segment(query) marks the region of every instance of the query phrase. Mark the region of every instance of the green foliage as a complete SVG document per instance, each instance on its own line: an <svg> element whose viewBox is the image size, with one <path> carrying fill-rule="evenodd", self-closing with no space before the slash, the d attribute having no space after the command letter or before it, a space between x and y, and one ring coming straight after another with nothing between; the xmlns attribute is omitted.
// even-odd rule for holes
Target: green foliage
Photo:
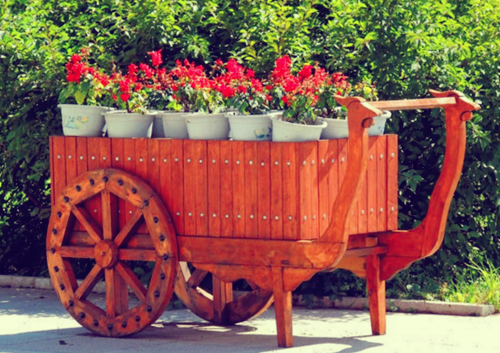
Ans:
<svg viewBox="0 0 500 353"><path fill-rule="evenodd" d="M109 71L114 67L120 69L132 62L147 61L146 52L161 49L167 65L172 66L175 59L188 59L202 65L212 65L215 60L238 56L261 77L271 71L276 58L288 53L296 65L319 63L331 72L342 71L352 79L365 82L376 82L379 99L398 99L428 96L427 89L459 89L483 106L468 124L468 144L463 174L450 210L447 233L443 247L437 254L412 266L389 283L388 291L403 296L416 295L462 273L464 265L470 260L481 261L487 256L500 266L500 211L500 129L498 117L500 113L500 25L499 0L433 0L411 1L381 0L291 0L287 1L255 0L175 0L171 1L75 0L3 0L0 13L0 162L3 167L0 171L0 273L39 274L44 271L44 235L50 203L49 192L48 135L61 133L61 124L56 105L65 78L64 65L70 56L82 47L90 47L95 64ZM445 140L442 111L395 112L388 129L400 136L400 228L413 228L427 213L428 199L440 170ZM331 274L319 274L301 288L302 292L333 296L363 293L362 283L342 270Z"/></svg>

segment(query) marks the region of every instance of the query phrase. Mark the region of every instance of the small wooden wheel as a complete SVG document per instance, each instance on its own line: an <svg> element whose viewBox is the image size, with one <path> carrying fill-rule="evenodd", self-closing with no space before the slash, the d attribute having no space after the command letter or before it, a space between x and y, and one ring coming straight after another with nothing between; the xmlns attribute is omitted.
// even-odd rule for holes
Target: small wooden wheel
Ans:
<svg viewBox="0 0 500 353"><path fill-rule="evenodd" d="M53 285L64 307L82 326L95 333L105 336L120 337L137 333L150 325L162 314L169 302L173 292L177 263L177 248L175 231L168 213L161 200L148 185L138 178L119 170L105 169L84 174L69 183L57 200L52 210L47 236L47 254L49 271ZM80 284L74 274L74 262L93 260L90 271ZM87 209L83 202L98 202L99 197L102 214L102 226ZM141 282L134 271L139 267L142 272L148 263L153 267L151 277L146 285ZM91 295L91 291L103 278L105 285L105 303ZM139 300L135 307L129 299L129 289ZM128 207L128 219L124 218L124 206ZM76 220L80 226L75 228ZM141 229L142 234L136 233Z"/></svg>
<svg viewBox="0 0 500 353"><path fill-rule="evenodd" d="M175 287L175 292L177 296L183 303L188 308L195 314L201 318L219 325L231 325L245 321L259 315L268 309L273 302L272 291L263 290L248 281L252 291L242 292L233 292L233 283L229 282L224 282L212 275L212 294L207 290L203 289L200 285L204 278L211 273L197 269L191 273L187 262L179 262Z"/></svg>

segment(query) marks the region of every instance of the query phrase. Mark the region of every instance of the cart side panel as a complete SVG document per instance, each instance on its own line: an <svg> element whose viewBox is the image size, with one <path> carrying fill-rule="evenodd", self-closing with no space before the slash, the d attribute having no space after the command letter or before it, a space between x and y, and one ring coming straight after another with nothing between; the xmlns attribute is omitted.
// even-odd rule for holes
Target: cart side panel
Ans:
<svg viewBox="0 0 500 353"><path fill-rule="evenodd" d="M172 182L172 168L173 162L171 156L171 140L167 140L161 139L159 142L158 163L159 161L159 180L160 184L159 189L159 193L160 197L164 202L172 218L175 219L175 212L173 212L172 207L174 198L173 197L174 190L178 185Z"/></svg>
<svg viewBox="0 0 500 353"><path fill-rule="evenodd" d="M327 163L328 159L328 151L330 142L335 140L323 140L318 142L318 178L319 208L318 212L319 224L319 233L320 235L324 233L328 226L328 219L327 214L329 214L329 182L328 173L330 165Z"/></svg>
<svg viewBox="0 0 500 353"><path fill-rule="evenodd" d="M168 205L173 213L174 223L178 234L185 234L184 225L184 181L183 158L184 160L183 144L184 140L171 140L171 185L169 185L170 190L172 193L172 204Z"/></svg>
<svg viewBox="0 0 500 353"><path fill-rule="evenodd" d="M123 163L124 155L124 139L111 139L111 152L112 150L111 164L112 168L123 170L124 161ZM118 201L118 222L120 229L125 225L127 218L126 204L125 200L119 198Z"/></svg>
<svg viewBox="0 0 500 353"><path fill-rule="evenodd" d="M245 228L245 237L250 238L259 238L258 229L257 208L258 196L257 161L257 142L247 142L244 146L244 181L245 183L243 192L245 199L245 214L244 218Z"/></svg>
<svg viewBox="0 0 500 353"><path fill-rule="evenodd" d="M183 176L185 192L184 193L184 235L196 235L196 197L197 189L196 191L195 166L196 155L195 146L195 140L186 140L184 143L184 151L183 166L184 172Z"/></svg>
<svg viewBox="0 0 500 353"><path fill-rule="evenodd" d="M375 232L378 230L377 225L377 211L380 207L377 207L377 195L381 192L385 192L385 189L380 189L378 183L378 166L380 162L384 163L383 159L378 158L379 154L377 149L378 141L385 141L385 138L373 137L369 137L369 159L367 169L367 176L366 180L367 190L367 203L366 208L364 208L367 219L367 232Z"/></svg>
<svg viewBox="0 0 500 353"><path fill-rule="evenodd" d="M134 140L123 139L123 167L122 165L123 170L133 175L137 174L136 173L135 162L135 144ZM128 221L131 217L134 211L135 211L135 207L129 202L125 202L124 213L125 211L125 221ZM113 153L118 153L118 151L113 151Z"/></svg>
<svg viewBox="0 0 500 353"><path fill-rule="evenodd" d="M377 222L376 231L382 231L387 230L387 216L388 212L387 205L387 188L388 184L387 175L387 167L389 162L389 158L387 142L387 138L382 139L380 137L376 142L377 177L376 181L377 197L375 210L374 214Z"/></svg>
<svg viewBox="0 0 500 353"><path fill-rule="evenodd" d="M233 231L233 197L232 168L231 164L232 158L232 145L230 141L220 141L220 157L221 189L221 237L232 237Z"/></svg>
<svg viewBox="0 0 500 353"><path fill-rule="evenodd" d="M398 229L398 159L398 135L387 135L388 156L387 181L387 212L385 213L387 215L387 230L394 230Z"/></svg>
<svg viewBox="0 0 500 353"><path fill-rule="evenodd" d="M334 203L339 191L339 168L340 164L339 159L339 154L342 147L340 140L330 140L328 147L327 156L325 159L325 166L327 170L328 186L328 205L327 212L324 213L328 222L327 226L332 221L331 217Z"/></svg>
<svg viewBox="0 0 500 353"><path fill-rule="evenodd" d="M148 175L148 164L147 160L148 156L148 139L144 138L137 138L139 139L134 139L135 143L135 174L140 178L148 182L149 184ZM139 227L138 230L139 233L148 233L147 227L144 221Z"/></svg>
<svg viewBox="0 0 500 353"><path fill-rule="evenodd" d="M270 220L271 226L271 239L283 239L283 196L282 167L283 163L282 158L282 143L271 144L270 155L271 159L271 216Z"/></svg>
<svg viewBox="0 0 500 353"><path fill-rule="evenodd" d="M232 146L232 159L229 163L232 167L233 195L232 193L233 203L233 237L241 238L245 236L245 220L246 216L245 203L245 188L247 187L245 184L245 170L244 155L245 143L240 141L233 141Z"/></svg>
<svg viewBox="0 0 500 353"><path fill-rule="evenodd" d="M89 138L87 141L87 151L88 167L89 171L92 171L100 169L100 138ZM94 217L95 221L100 225L102 225L101 208L101 198L99 194L89 200L88 206L90 214Z"/></svg>
<svg viewBox="0 0 500 353"><path fill-rule="evenodd" d="M208 208L208 195L207 154L207 141L194 141L193 146L195 159L190 163L193 164L195 183L195 211L194 218L196 222L196 235L201 236L208 236L208 220L207 216Z"/></svg>

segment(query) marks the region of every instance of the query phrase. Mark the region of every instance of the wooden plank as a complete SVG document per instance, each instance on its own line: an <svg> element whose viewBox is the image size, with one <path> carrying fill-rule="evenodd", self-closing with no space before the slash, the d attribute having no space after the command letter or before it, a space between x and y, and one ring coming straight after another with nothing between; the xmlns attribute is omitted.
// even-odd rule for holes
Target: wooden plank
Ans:
<svg viewBox="0 0 500 353"><path fill-rule="evenodd" d="M283 218L283 238L293 240L299 239L299 199L299 179L298 166L299 160L298 145L295 143L281 143L282 148L281 151L283 164L282 169L283 201L283 210L282 214Z"/></svg>
<svg viewBox="0 0 500 353"><path fill-rule="evenodd" d="M346 173L347 163L347 158L348 148L347 139L340 139L339 142L339 184L338 189L342 185ZM357 215L357 211L358 207L356 202L356 204L353 208L350 225L348 225L349 233L352 234L357 234L358 232Z"/></svg>
<svg viewBox="0 0 500 353"><path fill-rule="evenodd" d="M382 136L380 137L369 137L369 158L367 170L367 177L366 181L367 189L367 204L366 208L367 220L367 230L363 232L360 225L360 232L363 233L367 231L370 232L376 232L378 228L377 225L378 212L377 201L377 194L381 192L378 186L378 178L377 174L378 170L378 166L380 159L377 149L378 141L386 138Z"/></svg>
<svg viewBox="0 0 500 353"><path fill-rule="evenodd" d="M258 237L262 239L270 239L271 235L270 216L271 218L270 197L271 188L270 171L271 166L270 161L270 142L263 141L257 144L258 174Z"/></svg>
<svg viewBox="0 0 500 353"><path fill-rule="evenodd" d="M368 255L366 261L366 274L367 286L372 332L375 335L381 335L386 333L386 309L385 286L385 281L380 280L380 259L378 255Z"/></svg>
<svg viewBox="0 0 500 353"><path fill-rule="evenodd" d="M124 139L114 138L111 141L111 148L112 152L111 161L111 167L117 169L123 170L124 161ZM119 198L118 201L118 218L119 230L125 225L127 216L126 205L126 201Z"/></svg>
<svg viewBox="0 0 500 353"><path fill-rule="evenodd" d="M330 140L328 147L328 154L326 160L326 166L328 170L328 210L326 216L328 220L329 225L332 221L332 214L333 206L339 191L339 165L340 167L339 158L339 140Z"/></svg>
<svg viewBox="0 0 500 353"><path fill-rule="evenodd" d="M272 267L273 279L273 289L275 313L276 319L278 347L290 347L293 345L292 324L292 291L284 291L283 269L279 267Z"/></svg>
<svg viewBox="0 0 500 353"><path fill-rule="evenodd" d="M244 149L244 141L233 141L232 146L232 155L233 159L230 163L232 166L233 194L232 192L233 203L233 237L238 237L240 238L245 236L245 217L246 213L245 206L245 188L246 188L244 176L245 176Z"/></svg>
<svg viewBox="0 0 500 353"><path fill-rule="evenodd" d="M208 236L208 185L207 181L208 177L207 143L207 141L199 140L194 141L194 142L194 158L193 162L195 182L195 188L196 192L195 197L195 210L196 230L196 234L199 236Z"/></svg>
<svg viewBox="0 0 500 353"><path fill-rule="evenodd" d="M54 187L55 179L54 181L55 176L54 165L55 165L54 142L55 137L50 135L49 139L50 159L50 170L51 190L51 207L53 208L55 205L55 195L56 195Z"/></svg>
<svg viewBox="0 0 500 353"><path fill-rule="evenodd" d="M220 141L211 140L207 142L208 185L208 215L209 219L208 224L208 233L210 236L219 237L221 234L221 220L222 216L221 209L221 168L220 145Z"/></svg>
<svg viewBox="0 0 500 353"><path fill-rule="evenodd" d="M221 237L232 237L233 233L233 194L232 171L232 141L220 141L220 169L221 177L220 181L221 185L220 187L221 193Z"/></svg>
<svg viewBox="0 0 500 353"><path fill-rule="evenodd" d="M183 146L184 140L171 140L171 156L172 162L171 166L172 198L172 208L174 223L178 234L184 234L184 181L183 158L184 160Z"/></svg>
<svg viewBox="0 0 500 353"><path fill-rule="evenodd" d="M147 182L153 189L158 195L160 191L160 171L159 148L159 139L147 139L147 145L148 157L147 155L148 175Z"/></svg>
<svg viewBox="0 0 500 353"><path fill-rule="evenodd" d="M271 225L271 239L283 239L283 212L282 214L283 206L283 195L282 172L282 143L272 143L270 151L271 171L270 173L271 177L271 217L270 221Z"/></svg>
<svg viewBox="0 0 500 353"><path fill-rule="evenodd" d="M184 181L184 186L186 191L184 194L184 234L189 235L196 235L196 191L195 168L196 153L195 148L195 140L186 140L184 143L184 152L183 167L184 173L183 177Z"/></svg>
<svg viewBox="0 0 500 353"><path fill-rule="evenodd" d="M387 177L387 206L388 212L384 213L387 215L387 230L394 230L398 229L398 159L398 135L387 135L388 156Z"/></svg>
<svg viewBox="0 0 500 353"><path fill-rule="evenodd" d="M370 102L366 102L371 106L383 110L387 110L391 111L396 110L405 110L426 109L430 109L449 106L457 104L455 97L446 97L442 98L432 98L418 99L398 100L388 101Z"/></svg>
<svg viewBox="0 0 500 353"><path fill-rule="evenodd" d="M135 143L135 175L147 183L148 183L148 164L147 160L148 156L148 138L137 138L139 139L134 139ZM138 232L144 233L148 232L146 223L144 223L139 226ZM133 213L136 210L132 209Z"/></svg>
<svg viewBox="0 0 500 353"><path fill-rule="evenodd" d="M329 177L328 179L330 163L328 163L328 151L330 142L336 140L319 140L318 143L318 182L319 204L319 210L318 214L319 220L319 234L322 235L327 228L329 223Z"/></svg>
<svg viewBox="0 0 500 353"><path fill-rule="evenodd" d="M259 238L258 229L258 211L257 207L258 199L257 159L257 142L244 142L244 178L245 188L240 192L244 193L244 201L245 203L244 210L245 236L249 238Z"/></svg>
<svg viewBox="0 0 500 353"><path fill-rule="evenodd" d="M311 144L312 148L312 152L308 162L308 167L310 168L311 206L311 232L310 239L317 239L319 236L319 201L318 166L318 144L319 143L315 142Z"/></svg>
<svg viewBox="0 0 500 353"><path fill-rule="evenodd" d="M377 158L377 172L376 178L377 196L375 210L377 215L376 220L377 221L375 230L369 229L369 231L383 231L387 230L387 198L387 186L388 182L387 177L387 167L391 156L387 154L388 150L387 143L387 136L384 135L378 138L376 142ZM379 213L382 208L386 212ZM379 157L383 154L383 158Z"/></svg>
<svg viewBox="0 0 500 353"><path fill-rule="evenodd" d="M77 169L77 160L78 160L77 156L76 137L65 137L65 152L63 156L66 163L66 178L67 184L73 183L71 182L76 178L78 174ZM83 228L79 221L75 221L74 226L74 230L82 230Z"/></svg>
<svg viewBox="0 0 500 353"><path fill-rule="evenodd" d="M171 156L171 140L167 139L160 139L159 142L159 153L158 157L159 169L159 176L160 180L159 193L160 197L165 204L172 218L175 218L175 214L172 207L173 201L173 189L177 186L172 183L172 176L171 167L173 164Z"/></svg>
<svg viewBox="0 0 500 353"><path fill-rule="evenodd" d="M135 152L135 139L123 139L123 163L121 168L126 172L135 175L135 163L136 159ZM131 203L125 201L124 205L124 209L125 215L124 219L125 223L129 221L136 209Z"/></svg>
<svg viewBox="0 0 500 353"><path fill-rule="evenodd" d="M313 224L312 213L313 208L312 203L312 161L318 159L313 157L314 146L317 142L309 142L307 143L301 143L299 149L299 199L299 239L310 239L314 238L312 222Z"/></svg>
<svg viewBox="0 0 500 353"><path fill-rule="evenodd" d="M87 141L88 170L93 171L100 169L100 157L99 142L102 138L88 138ZM102 225L101 208L101 203L100 194L87 201L86 206L91 214L99 225Z"/></svg>
<svg viewBox="0 0 500 353"><path fill-rule="evenodd" d="M53 167L54 171L53 180L52 191L54 195L54 199L56 200L62 192L66 185L66 179L65 146L65 142L64 137L53 137Z"/></svg>
<svg viewBox="0 0 500 353"><path fill-rule="evenodd" d="M88 170L88 164L87 159L88 161L87 152L87 138L81 137L77 137L76 140L77 152L76 150L77 164L77 175L85 174Z"/></svg>
<svg viewBox="0 0 500 353"><path fill-rule="evenodd" d="M110 229L116 230L118 220L114 212L118 211L116 204L117 200L115 196L110 195L109 203L107 200L103 200L103 193L101 193L101 199L100 210L102 211L97 213L100 214L103 228L103 233L105 226L105 213L109 212L110 218L106 219L110 221ZM111 146L111 139L107 138L99 138L99 168L102 169L111 167L111 159L112 155ZM110 205L109 211L102 208L104 204ZM113 231L113 236L116 235Z"/></svg>

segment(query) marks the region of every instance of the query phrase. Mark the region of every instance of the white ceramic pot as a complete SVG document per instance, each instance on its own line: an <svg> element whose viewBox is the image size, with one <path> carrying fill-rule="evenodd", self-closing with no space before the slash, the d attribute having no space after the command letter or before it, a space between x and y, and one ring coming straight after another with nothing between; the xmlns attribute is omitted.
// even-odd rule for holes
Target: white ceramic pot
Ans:
<svg viewBox="0 0 500 353"><path fill-rule="evenodd" d="M336 119L322 118L318 117L316 121L323 122L327 122L327 127L322 131L321 138L324 139L339 139L348 137L348 124L347 119ZM369 136L376 136L383 135L385 128L386 121L391 117L391 112L385 110L382 115L373 117L374 125L368 129Z"/></svg>
<svg viewBox="0 0 500 353"><path fill-rule="evenodd" d="M186 123L189 139L198 139L224 140L228 139L229 131L229 123L227 118L224 113L216 114L208 114L197 113L193 114L189 114L186 118Z"/></svg>
<svg viewBox="0 0 500 353"><path fill-rule="evenodd" d="M349 133L348 128L348 124L346 119L334 119L324 118L318 117L316 121L319 123L325 123L327 124L326 128L322 130L321 139L336 139L347 138Z"/></svg>
<svg viewBox="0 0 500 353"><path fill-rule="evenodd" d="M235 140L246 141L267 141L271 140L272 134L272 123L268 114L264 114L262 115L226 115L229 121L231 137Z"/></svg>
<svg viewBox="0 0 500 353"><path fill-rule="evenodd" d="M126 112L121 113L114 112L104 114L106 123L108 137L130 138L149 137L151 136L152 125L155 114L126 113Z"/></svg>
<svg viewBox="0 0 500 353"><path fill-rule="evenodd" d="M190 113L178 112L172 112L166 111L158 115L162 118L163 133L164 137L170 138L187 139L188 135L186 124L186 118Z"/></svg>
<svg viewBox="0 0 500 353"><path fill-rule="evenodd" d="M57 106L61 109L62 118L63 134L66 136L76 136L97 137L102 136L102 132L105 122L104 118L102 114L113 108L93 106L70 104L61 104Z"/></svg>
<svg viewBox="0 0 500 353"><path fill-rule="evenodd" d="M376 136L383 135L384 133L386 122L391 116L392 115L390 111L383 111L383 115L373 117L374 125L369 128L368 131L369 136Z"/></svg>
<svg viewBox="0 0 500 353"><path fill-rule="evenodd" d="M279 119L281 117L279 115L271 117L272 123L272 141L279 142L295 142L316 141L320 139L321 133L323 129L327 126L327 122L320 123L316 125L308 125L292 123L283 121Z"/></svg>

